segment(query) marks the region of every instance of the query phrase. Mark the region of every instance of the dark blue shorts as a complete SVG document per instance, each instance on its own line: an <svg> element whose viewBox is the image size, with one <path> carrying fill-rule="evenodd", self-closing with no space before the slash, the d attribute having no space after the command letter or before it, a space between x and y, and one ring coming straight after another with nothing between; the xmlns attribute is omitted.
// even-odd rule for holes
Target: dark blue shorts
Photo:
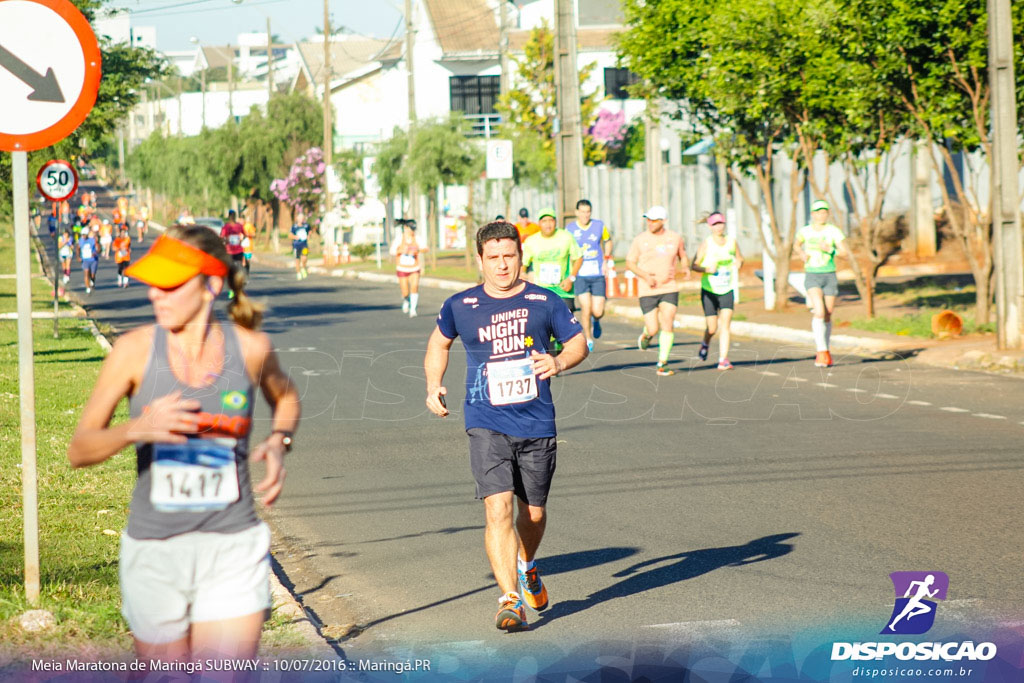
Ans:
<svg viewBox="0 0 1024 683"><path fill-rule="evenodd" d="M86 259L82 261L82 266L83 272L88 271L91 275L95 275L97 273L98 265L98 259Z"/></svg>
<svg viewBox="0 0 1024 683"><path fill-rule="evenodd" d="M590 294L593 296L606 297L606 279L602 276L578 276L574 283L574 293L577 297L582 294Z"/></svg>
<svg viewBox="0 0 1024 683"><path fill-rule="evenodd" d="M481 499L500 493L511 491L519 498L530 505L545 507L556 465L557 440L553 437L531 438L514 437L484 428L472 428L467 431L470 441L470 464L476 484L476 498Z"/></svg>

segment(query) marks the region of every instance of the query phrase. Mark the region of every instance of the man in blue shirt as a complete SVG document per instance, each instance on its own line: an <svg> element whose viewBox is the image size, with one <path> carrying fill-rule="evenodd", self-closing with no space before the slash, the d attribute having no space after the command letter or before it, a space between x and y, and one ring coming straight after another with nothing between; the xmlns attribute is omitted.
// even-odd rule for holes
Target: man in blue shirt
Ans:
<svg viewBox="0 0 1024 683"><path fill-rule="evenodd" d="M85 288L87 294L91 293L92 289L95 285L95 279L98 267L98 250L97 241L95 236L97 233L93 231L87 232L83 232L83 236L79 241L79 253L81 260L83 272Z"/></svg>
<svg viewBox="0 0 1024 683"><path fill-rule="evenodd" d="M308 248L308 236L310 231L310 227L306 220L304 215L300 214L296 217L296 223L291 227L292 241L292 246L295 257L296 280L301 280L308 276L307 268Z"/></svg>
<svg viewBox="0 0 1024 683"><path fill-rule="evenodd" d="M540 579L534 559L546 526L545 507L556 460L555 413L550 388L550 378L580 363L588 355L584 335L575 317L555 293L520 279L522 248L515 225L494 221L477 232L478 263L485 282L446 299L428 345L424 364L427 386L427 407L441 418L449 414L444 398L448 391L442 384L454 338L461 336L467 355L465 426L470 439L470 463L476 483L476 497L484 501L486 516L485 544L492 570L502 594L496 619L497 628L511 632L528 629L524 601L538 612L548 606L547 591ZM548 347L551 337L565 346L558 357L552 356ZM513 520L513 499L518 498L518 516Z"/></svg>
<svg viewBox="0 0 1024 683"><path fill-rule="evenodd" d="M565 228L576 240L583 253L584 260L574 283L574 293L579 303L580 317L589 350L593 349L594 339L600 338L602 331L600 320L604 316L606 299L605 261L612 256L612 240L609 232L603 221L591 218L592 206L590 200L582 199L576 203L576 212L577 220L569 223Z"/></svg>

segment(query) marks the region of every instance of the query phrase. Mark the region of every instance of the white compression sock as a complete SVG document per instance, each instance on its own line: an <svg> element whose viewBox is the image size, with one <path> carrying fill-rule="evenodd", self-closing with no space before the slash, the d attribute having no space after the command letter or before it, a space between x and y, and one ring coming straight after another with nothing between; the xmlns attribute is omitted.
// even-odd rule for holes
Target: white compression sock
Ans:
<svg viewBox="0 0 1024 683"><path fill-rule="evenodd" d="M830 343L832 328L832 321L825 322L825 350L830 350Z"/></svg>
<svg viewBox="0 0 1024 683"><path fill-rule="evenodd" d="M826 324L823 318L814 317L812 320L812 331L816 347L816 351L822 352L827 350L826 331Z"/></svg>
<svg viewBox="0 0 1024 683"><path fill-rule="evenodd" d="M411 312L416 312L418 303L418 299L419 297L418 293L411 293L410 296L410 308Z"/></svg>

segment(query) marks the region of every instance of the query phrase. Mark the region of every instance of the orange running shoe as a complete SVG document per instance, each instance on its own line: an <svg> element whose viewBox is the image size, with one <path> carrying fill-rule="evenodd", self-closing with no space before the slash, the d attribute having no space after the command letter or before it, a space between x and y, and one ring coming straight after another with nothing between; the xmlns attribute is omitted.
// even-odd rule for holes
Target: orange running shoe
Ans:
<svg viewBox="0 0 1024 683"><path fill-rule="evenodd" d="M833 367L833 362L832 357L830 351L825 351L824 354L825 367Z"/></svg>
<svg viewBox="0 0 1024 683"><path fill-rule="evenodd" d="M496 628L510 633L529 629L525 612L525 607L521 598L515 593L510 592L506 594L499 599L500 606L495 618Z"/></svg>
<svg viewBox="0 0 1024 683"><path fill-rule="evenodd" d="M815 359L815 367L823 368L824 367L828 367L825 360L825 352L817 351Z"/></svg>
<svg viewBox="0 0 1024 683"><path fill-rule="evenodd" d="M519 584L522 590L522 595L525 603L538 612L548 608L548 596L547 591L540 577L536 565L532 569L525 571L519 570L518 573Z"/></svg>

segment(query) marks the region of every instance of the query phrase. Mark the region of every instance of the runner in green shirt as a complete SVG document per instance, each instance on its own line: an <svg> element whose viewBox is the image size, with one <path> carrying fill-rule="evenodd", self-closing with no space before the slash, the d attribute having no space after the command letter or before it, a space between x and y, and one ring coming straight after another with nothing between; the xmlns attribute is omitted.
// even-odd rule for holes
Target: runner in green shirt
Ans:
<svg viewBox="0 0 1024 683"><path fill-rule="evenodd" d="M554 209L543 209L538 216L540 231L532 235L522 243L523 260L522 265L522 277L557 294L567 306L571 312L575 312L574 287L575 280L583 262L583 252L573 236L565 230L557 228L555 213ZM552 343L555 353L561 351L561 345L555 339ZM527 270L532 264L532 271L528 275Z"/></svg>
<svg viewBox="0 0 1024 683"><path fill-rule="evenodd" d="M583 253L573 236L567 230L556 228L556 218L552 209L544 209L539 217L540 232L536 233L523 242L523 277L527 278L527 267L533 266L532 281L539 286L549 289L563 299L571 311L575 311L573 284L583 262Z"/></svg>
<svg viewBox="0 0 1024 683"><path fill-rule="evenodd" d="M835 257L841 246L847 258L852 258L843 233L836 225L827 222L829 217L829 204L823 200L816 200L812 205L812 222L799 230L796 236L794 253L805 262L805 284L809 304L812 308L812 330L816 346L815 367L831 367L833 363L829 348L831 329L831 319L838 293L838 282L836 274Z"/></svg>

